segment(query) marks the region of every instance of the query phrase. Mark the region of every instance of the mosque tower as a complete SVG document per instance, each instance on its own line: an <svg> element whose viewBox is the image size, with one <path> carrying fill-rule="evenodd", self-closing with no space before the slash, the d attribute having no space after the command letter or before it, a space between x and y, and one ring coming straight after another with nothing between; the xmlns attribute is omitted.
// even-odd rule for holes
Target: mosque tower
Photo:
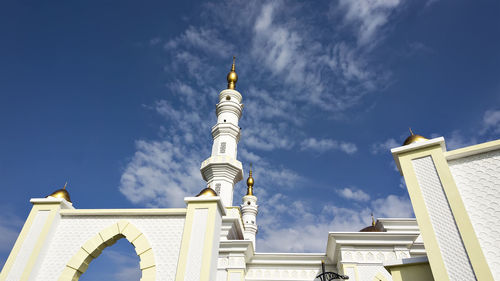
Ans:
<svg viewBox="0 0 500 281"><path fill-rule="evenodd" d="M253 190L254 180L252 176L252 171L250 166L249 176L247 180L247 193L242 199L242 203L241 208L242 216L244 227L244 236L245 240L252 240L255 250L255 239L258 228L256 222L256 217L258 212L257 197L253 195Z"/></svg>
<svg viewBox="0 0 500 281"><path fill-rule="evenodd" d="M228 88L220 92L219 97L219 102L216 106L217 123L212 128L213 143L211 156L202 162L200 170L203 178L207 183L207 188L211 188L219 195L224 206L232 206L233 200L233 190L236 183L243 179L243 171L241 162L237 160L237 147L240 137L240 128L237 123L241 117L243 107L242 100L242 96L235 88L238 77L235 71L235 59L233 56L233 62L231 70L227 76Z"/></svg>

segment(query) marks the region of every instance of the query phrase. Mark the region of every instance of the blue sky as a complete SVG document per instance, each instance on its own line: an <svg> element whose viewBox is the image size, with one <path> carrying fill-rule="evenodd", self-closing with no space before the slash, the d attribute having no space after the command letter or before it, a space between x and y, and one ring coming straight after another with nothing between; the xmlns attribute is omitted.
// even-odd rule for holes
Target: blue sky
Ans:
<svg viewBox="0 0 500 281"><path fill-rule="evenodd" d="M76 208L183 207L182 197L195 194L205 186L199 172L200 162L209 156L212 142L209 128L215 124L215 106L218 93L226 87L225 80L233 55L237 56L238 89L242 94L245 107L240 124L242 131L238 157L244 164L246 174L250 162L254 162L255 192L259 198L259 216L258 251L324 252L328 231L356 231L370 223L370 211L377 217L402 217L413 216L407 193L388 149L400 145L408 134L408 127L427 137L445 136L449 149L496 139L500 133L500 3L496 1L399 0L277 1L267 3L250 1L179 2L163 1L83 1L7 1L2 1L0 13L0 185L3 195L0 199L0 210L7 216L0 221L0 265L4 262L30 208L29 198L46 196L69 180L68 188ZM236 185L234 203L238 204L246 188L243 182ZM128 250L118 245L107 254L111 263L114 251Z"/></svg>

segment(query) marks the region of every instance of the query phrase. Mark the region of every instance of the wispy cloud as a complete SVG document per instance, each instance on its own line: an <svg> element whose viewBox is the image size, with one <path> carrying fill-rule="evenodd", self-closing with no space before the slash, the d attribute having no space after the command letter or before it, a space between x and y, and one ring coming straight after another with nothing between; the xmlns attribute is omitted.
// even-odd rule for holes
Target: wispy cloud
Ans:
<svg viewBox="0 0 500 281"><path fill-rule="evenodd" d="M450 134L445 136L446 144L448 150L452 150L472 145L479 143L476 137L472 135L465 135L459 130L454 130Z"/></svg>
<svg viewBox="0 0 500 281"><path fill-rule="evenodd" d="M16 215L13 214L12 210L5 207L0 207L1 212L3 217L0 221L0 252L6 257L14 245L15 242L23 225L24 221ZM6 261L0 258L0 267L4 267L3 266Z"/></svg>
<svg viewBox="0 0 500 281"><path fill-rule="evenodd" d="M346 142L340 142L336 140L330 139L324 139L308 138L301 142L301 150L311 150L316 151L323 152L331 150L339 150L344 152L348 154L352 154L357 151L357 147L354 143Z"/></svg>
<svg viewBox="0 0 500 281"><path fill-rule="evenodd" d="M377 143L372 144L371 149L371 153L373 154L386 153L390 153L390 149L401 146L401 144L397 142L394 138L390 138L383 142Z"/></svg>
<svg viewBox="0 0 500 281"><path fill-rule="evenodd" d="M233 48L231 43L228 42L221 39L218 32L216 30L204 28L202 27L198 28L190 26L183 34L176 38L170 40L165 44L164 48L175 50L179 48L187 48L191 47L208 54L215 55L221 57L225 57L232 52Z"/></svg>
<svg viewBox="0 0 500 281"><path fill-rule="evenodd" d="M361 0L357 1L343 0L338 1L338 9L344 12L344 19L345 23L353 27L356 31L357 40L359 45L376 44L382 37L380 32L388 22L390 17L394 12L397 7L401 4L401 0Z"/></svg>
<svg viewBox="0 0 500 281"><path fill-rule="evenodd" d="M240 124L242 131L238 157L247 168L249 162L255 162L254 175L260 200L267 203L259 212L259 221L263 224L260 236L261 244L276 249L272 239L281 239L280 234L290 239L304 231L309 235L320 238L303 241L292 249L322 250L328 230L356 230L369 222L369 208L352 210L329 206L319 215L302 202L288 197L283 190L312 182L306 176L269 155L295 149L320 152L335 151L353 154L359 150L355 143L330 138L305 135L310 117L320 112L334 119L360 103L367 94L386 84L390 73L370 58L375 45L364 41L369 40L380 42L379 32L387 26L400 1L373 4L363 3L364 7L356 7L344 0L335 8L350 12L343 22L352 29L360 21L362 28L355 32L357 40L341 40L340 33L346 32L337 30L338 20L325 13L313 13L303 12L316 7L313 3L276 1L264 3L255 1L221 1L206 4L200 12L198 21L194 21L174 38L152 38L148 45L163 52L165 59L166 95L146 107L163 117L158 139L144 139L136 141L136 151L125 167L121 178L120 191L132 202L139 205L170 207L183 205L182 197L195 194L205 185L199 171L201 161L210 156L210 129L215 123L213 104L217 102L217 93L225 86L222 78L228 71L220 71L220 65L229 65L232 55L237 54L237 69L240 79L237 89L242 85L244 112ZM366 19L354 16L356 9L361 9ZM352 191L363 198L369 195L359 190ZM280 220L278 215L286 216L290 220Z"/></svg>
<svg viewBox="0 0 500 281"><path fill-rule="evenodd" d="M482 132L483 134L489 132L495 134L500 134L500 110L488 110L484 113L483 120L483 128Z"/></svg>

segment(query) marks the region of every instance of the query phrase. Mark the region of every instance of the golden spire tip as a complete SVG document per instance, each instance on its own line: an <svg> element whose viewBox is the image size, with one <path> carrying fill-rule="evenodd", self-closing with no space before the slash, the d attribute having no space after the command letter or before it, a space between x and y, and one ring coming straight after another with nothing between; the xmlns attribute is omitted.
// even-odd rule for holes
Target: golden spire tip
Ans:
<svg viewBox="0 0 500 281"><path fill-rule="evenodd" d="M372 224L372 226L375 226L376 222L375 224L375 221L373 214L373 211L371 214Z"/></svg>
<svg viewBox="0 0 500 281"><path fill-rule="evenodd" d="M228 85L228 89L233 89L234 91L236 83L238 79L238 77L235 71L235 56L233 56L233 62L231 67L231 71L228 73L227 78Z"/></svg>
<svg viewBox="0 0 500 281"><path fill-rule="evenodd" d="M411 135L415 135L414 134L412 130L410 126L409 128L409 132L410 130Z"/></svg>
<svg viewBox="0 0 500 281"><path fill-rule="evenodd" d="M66 181L63 187L64 191L65 190L68 183L68 181Z"/></svg>
<svg viewBox="0 0 500 281"><path fill-rule="evenodd" d="M252 165L250 162L249 178L248 176L247 183L247 194L245 195L253 195L253 190L254 180L252 176Z"/></svg>

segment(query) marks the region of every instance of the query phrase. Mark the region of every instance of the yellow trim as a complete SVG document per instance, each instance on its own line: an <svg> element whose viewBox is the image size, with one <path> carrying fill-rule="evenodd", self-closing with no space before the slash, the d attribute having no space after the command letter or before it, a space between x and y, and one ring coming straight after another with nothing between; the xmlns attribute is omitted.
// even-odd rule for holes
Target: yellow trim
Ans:
<svg viewBox="0 0 500 281"><path fill-rule="evenodd" d="M494 281L493 276L490 270L469 216L466 210L461 196L455 182L443 153L440 151L433 151L432 157L444 190L446 195L460 234L462 239L470 261L478 281Z"/></svg>
<svg viewBox="0 0 500 281"><path fill-rule="evenodd" d="M227 269L227 276L226 281L231 281L230 277L231 273L240 273L240 278L239 280L243 281L244 279L244 270L242 269Z"/></svg>
<svg viewBox="0 0 500 281"><path fill-rule="evenodd" d="M415 159L430 156L436 168L437 174L441 182L461 237L468 256L478 281L493 281L493 277L483 253L469 217L450 170L440 144L434 146L427 147L413 151L409 151L398 156L401 164L401 167L412 203L424 240L431 267L436 280L449 280L448 274L443 260L424 200L411 161ZM466 148L456 153L464 153L464 151L471 151ZM478 146L472 149L482 149L486 146ZM496 142L493 142L487 146L496 145Z"/></svg>
<svg viewBox="0 0 500 281"><path fill-rule="evenodd" d="M24 281L28 279L39 257L40 252L43 247L48 244L47 241L47 237L51 229L56 216L59 216L60 202L55 204L50 204L51 208L50 207L50 212L43 227L39 237L38 238L35 246L31 254L27 264L21 277L20 281ZM47 205L45 205L40 209L45 209Z"/></svg>
<svg viewBox="0 0 500 281"><path fill-rule="evenodd" d="M424 262L425 263L417 263L405 264L386 266L386 267L390 272L393 281L419 281L423 280L428 281L433 281L438 279L434 279L433 273L428 263Z"/></svg>
<svg viewBox="0 0 500 281"><path fill-rule="evenodd" d="M208 209L207 225L204 242L202 257L202 264L200 276L200 281L208 281L210 277L211 255L213 244L212 246L215 233L215 222L218 205L218 201L206 202L207 201L202 202L190 201L188 204L184 229L179 257L175 281L183 281L185 277L189 246L193 226L194 216L194 211L197 209Z"/></svg>
<svg viewBox="0 0 500 281"><path fill-rule="evenodd" d="M23 270L20 281L24 281L28 279L38 259L41 249L47 244L46 240L49 233L52 228L53 223L60 209L60 202L50 202L52 203L37 204L35 203L21 232L12 250L0 275L0 280L6 280L7 277L28 234L31 228L36 215L41 211L48 211L50 212L42 227L41 231L37 239L33 249Z"/></svg>
<svg viewBox="0 0 500 281"><path fill-rule="evenodd" d="M377 281L389 281L384 277L386 276L382 275L379 271L374 277L374 279L372 280Z"/></svg>
<svg viewBox="0 0 500 281"><path fill-rule="evenodd" d="M213 243L215 232L215 223L217 212L217 205L212 203L213 207L209 207L208 211L207 224L207 228L205 234L204 245L202 259L203 263L201 269L200 281L209 281L210 276L210 272L212 264L211 258L212 258Z"/></svg>
<svg viewBox="0 0 500 281"><path fill-rule="evenodd" d="M357 264L342 264L342 270L343 274L346 274L346 269L349 268L353 268L353 269L355 273L355 281L360 281L357 268Z"/></svg>
<svg viewBox="0 0 500 281"><path fill-rule="evenodd" d="M13 264L28 233L39 210L39 206L34 205L31 210L15 243L8 257L0 274L0 281L4 281L10 271Z"/></svg>
<svg viewBox="0 0 500 281"><path fill-rule="evenodd" d="M422 157L429 156L428 148L424 148L416 151L411 151L414 153L405 153L399 156L401 168L410 197L416 218L423 238L426 251L433 274L436 280L445 281L449 281L448 275L434 231L425 203L411 160Z"/></svg>
<svg viewBox="0 0 500 281"><path fill-rule="evenodd" d="M494 140L496 141L492 141L475 145L470 146L450 151L444 153L445 158L449 160L451 159L455 159L469 156L481 153L483 153L500 148L500 140Z"/></svg>
<svg viewBox="0 0 500 281"><path fill-rule="evenodd" d="M149 242L141 231L132 224L125 220L121 220L111 225L97 233L95 236L85 242L67 263L65 268L57 281L77 281L80 277L87 269L93 259L97 258L105 248L112 245L119 239L124 238L128 240L135 248L135 250L140 259L140 268L142 272L141 281L154 281L156 278L156 265L153 251Z"/></svg>

